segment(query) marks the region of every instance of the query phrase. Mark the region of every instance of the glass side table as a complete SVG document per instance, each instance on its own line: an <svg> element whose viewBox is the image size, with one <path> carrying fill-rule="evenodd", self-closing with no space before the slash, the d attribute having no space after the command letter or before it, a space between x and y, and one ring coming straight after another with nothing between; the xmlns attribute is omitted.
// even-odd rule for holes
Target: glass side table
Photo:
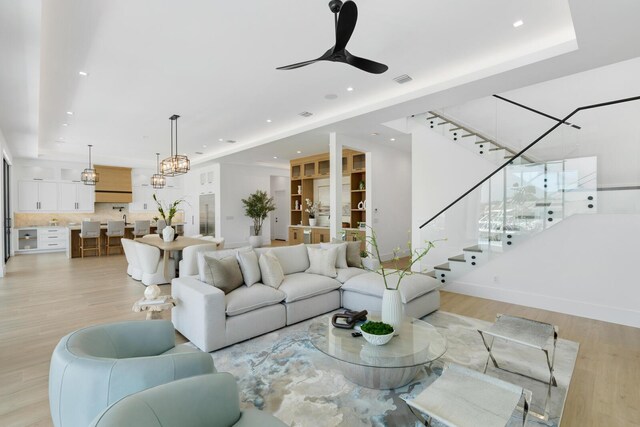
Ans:
<svg viewBox="0 0 640 427"><path fill-rule="evenodd" d="M531 414L546 421L548 417L548 407L552 386L558 386L554 374L554 367L555 353L558 336L558 330L557 326L524 318L502 314L498 314L495 323L487 328L478 331L488 352L488 356L483 370L485 374L490 360L496 368L548 384L548 389L544 407L544 414L537 414L531 410ZM549 371L549 381L531 377L521 373L510 371L499 366L492 352L493 343L496 338L509 342L540 350L544 353Z"/></svg>

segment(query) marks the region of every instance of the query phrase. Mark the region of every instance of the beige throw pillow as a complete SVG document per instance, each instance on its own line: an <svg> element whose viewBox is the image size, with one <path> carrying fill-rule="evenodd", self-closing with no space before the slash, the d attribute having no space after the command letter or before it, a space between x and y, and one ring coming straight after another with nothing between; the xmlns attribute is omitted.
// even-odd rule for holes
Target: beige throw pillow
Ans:
<svg viewBox="0 0 640 427"><path fill-rule="evenodd" d="M258 258L255 252L253 250L249 251L243 252L238 252L236 256L240 267L245 284L249 287L255 283L259 282L261 279L261 273L259 265Z"/></svg>
<svg viewBox="0 0 640 427"><path fill-rule="evenodd" d="M201 264L202 268L200 277L204 278L204 282L221 290L226 294L243 285L243 279L241 271L237 261L235 257L230 257L219 259L209 256L203 254Z"/></svg>
<svg viewBox="0 0 640 427"><path fill-rule="evenodd" d="M335 267L338 248L335 244L330 248L326 249L315 247L307 247L310 263L310 268L305 271L308 273L317 274L334 278L338 275Z"/></svg>
<svg viewBox="0 0 640 427"><path fill-rule="evenodd" d="M335 239L331 242L338 243L347 243L346 254L346 260L348 267L355 267L362 268L362 264L360 255L361 241L348 241L344 242L341 240Z"/></svg>
<svg viewBox="0 0 640 427"><path fill-rule="evenodd" d="M268 252L260 256L259 261L259 265L263 283L266 285L277 289L284 279L284 273L279 261L275 254L270 249Z"/></svg>
<svg viewBox="0 0 640 427"><path fill-rule="evenodd" d="M330 243L321 243L320 248L324 249L328 249L332 247L337 247L337 253L335 267L338 268L348 268L347 260L346 258L347 244L346 242L334 240Z"/></svg>

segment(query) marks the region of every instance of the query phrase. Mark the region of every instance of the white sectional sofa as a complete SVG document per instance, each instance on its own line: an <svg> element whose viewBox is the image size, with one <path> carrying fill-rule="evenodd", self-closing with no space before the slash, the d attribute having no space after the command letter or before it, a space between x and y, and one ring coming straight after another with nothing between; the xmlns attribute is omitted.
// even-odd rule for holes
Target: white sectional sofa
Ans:
<svg viewBox="0 0 640 427"><path fill-rule="evenodd" d="M258 282L249 286L243 285L226 294L220 289L201 281L199 276L182 276L172 280L172 295L177 302L172 314L172 320L176 329L200 349L209 352L343 307L356 310L380 311L383 286L382 278L378 274L354 267L336 269L337 274L335 278L305 272L310 266L307 245L292 246L254 249L258 257L270 251L277 257L284 274L284 281L276 288ZM407 316L421 317L439 308L439 282L431 277L420 275L413 275L405 278L400 289ZM231 251L203 252L218 256L231 256ZM184 263L192 265L193 260L184 258Z"/></svg>

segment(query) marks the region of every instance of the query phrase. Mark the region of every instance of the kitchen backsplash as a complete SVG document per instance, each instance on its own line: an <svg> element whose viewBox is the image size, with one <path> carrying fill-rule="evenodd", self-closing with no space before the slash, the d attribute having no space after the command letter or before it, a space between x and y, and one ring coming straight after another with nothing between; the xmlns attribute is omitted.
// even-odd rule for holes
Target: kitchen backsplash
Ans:
<svg viewBox="0 0 640 427"><path fill-rule="evenodd" d="M15 213L14 222L14 227L43 226L48 226L53 219L57 219L59 226L65 226L74 223L78 224L87 218L91 220L98 220L102 222L109 220L122 220L125 213L127 217L127 222L132 222L136 220L151 220L153 224L153 217L158 216L157 211L146 213L129 213L127 204L109 203L95 203L95 213L70 213L66 212L42 214L36 213ZM183 223L183 216L182 212L178 212L174 218L172 223ZM122 212L113 207L123 207Z"/></svg>

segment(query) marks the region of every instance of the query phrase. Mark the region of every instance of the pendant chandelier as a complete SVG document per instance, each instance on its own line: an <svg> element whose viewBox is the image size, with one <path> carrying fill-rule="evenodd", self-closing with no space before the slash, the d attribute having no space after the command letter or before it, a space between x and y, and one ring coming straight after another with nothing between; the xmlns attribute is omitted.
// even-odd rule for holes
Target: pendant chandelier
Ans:
<svg viewBox="0 0 640 427"><path fill-rule="evenodd" d="M157 161L157 172L151 176L151 184L154 189L161 189L165 187L166 183L166 179L160 172L160 170L159 153L156 153Z"/></svg>
<svg viewBox="0 0 640 427"><path fill-rule="evenodd" d="M178 138L177 119L181 116L173 114L170 118L171 124L171 155L162 161L160 167L161 173L162 175L171 177L181 175L187 173L190 169L190 162L187 156L178 154L178 145L177 147ZM174 153L174 125L175 127L175 156Z"/></svg>
<svg viewBox="0 0 640 427"><path fill-rule="evenodd" d="M91 149L92 145L88 145L89 149L89 167L85 169L81 174L81 181L86 185L91 185L95 186L99 179L99 175L93 167L92 169L91 158Z"/></svg>

